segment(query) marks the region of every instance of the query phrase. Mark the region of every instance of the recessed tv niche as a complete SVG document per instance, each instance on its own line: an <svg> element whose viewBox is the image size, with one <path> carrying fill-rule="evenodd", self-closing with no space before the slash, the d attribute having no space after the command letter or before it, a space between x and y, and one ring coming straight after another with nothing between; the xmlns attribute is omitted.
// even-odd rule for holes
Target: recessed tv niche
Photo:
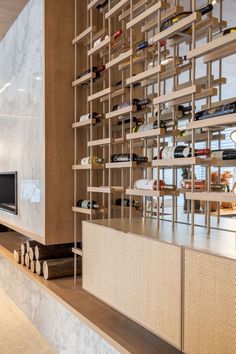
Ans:
<svg viewBox="0 0 236 354"><path fill-rule="evenodd" d="M16 214L17 214L17 172L3 172L5 173L0 173L0 209Z"/></svg>

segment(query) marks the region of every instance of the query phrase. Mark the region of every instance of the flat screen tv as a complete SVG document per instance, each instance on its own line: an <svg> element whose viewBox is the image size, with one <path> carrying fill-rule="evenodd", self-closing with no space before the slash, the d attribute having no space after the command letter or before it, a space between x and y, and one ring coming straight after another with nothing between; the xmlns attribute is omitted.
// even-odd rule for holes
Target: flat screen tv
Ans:
<svg viewBox="0 0 236 354"><path fill-rule="evenodd" d="M0 173L0 209L16 214L17 214L17 172L3 172L5 173Z"/></svg>

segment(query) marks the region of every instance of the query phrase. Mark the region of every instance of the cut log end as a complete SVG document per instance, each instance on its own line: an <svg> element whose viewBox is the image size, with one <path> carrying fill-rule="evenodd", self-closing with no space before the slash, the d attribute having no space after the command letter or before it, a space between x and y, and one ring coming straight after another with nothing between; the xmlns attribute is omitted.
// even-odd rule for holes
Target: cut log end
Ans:
<svg viewBox="0 0 236 354"><path fill-rule="evenodd" d="M30 263L30 269L32 273L35 273L36 271L36 261L34 260L33 259Z"/></svg>
<svg viewBox="0 0 236 354"><path fill-rule="evenodd" d="M43 275L43 261L37 260L35 266L36 270L36 274L40 276Z"/></svg>
<svg viewBox="0 0 236 354"><path fill-rule="evenodd" d="M21 264L21 250L14 250L13 254L14 256L15 261L19 264L20 262Z"/></svg>

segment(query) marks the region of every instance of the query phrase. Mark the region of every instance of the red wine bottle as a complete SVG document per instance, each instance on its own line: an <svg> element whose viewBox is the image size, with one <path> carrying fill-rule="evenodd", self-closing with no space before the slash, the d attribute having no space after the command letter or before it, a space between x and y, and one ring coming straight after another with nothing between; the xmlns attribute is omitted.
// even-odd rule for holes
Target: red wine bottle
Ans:
<svg viewBox="0 0 236 354"><path fill-rule="evenodd" d="M136 154L129 155L131 154L127 153L124 153L122 154L115 154L111 156L111 161L114 162L121 162L136 161L137 163L141 163L149 161L147 157L140 156Z"/></svg>

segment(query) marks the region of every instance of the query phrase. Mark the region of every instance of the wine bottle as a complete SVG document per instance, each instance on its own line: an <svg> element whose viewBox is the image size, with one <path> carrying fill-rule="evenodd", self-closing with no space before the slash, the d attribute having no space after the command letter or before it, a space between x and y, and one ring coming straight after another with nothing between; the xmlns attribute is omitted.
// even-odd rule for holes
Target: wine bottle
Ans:
<svg viewBox="0 0 236 354"><path fill-rule="evenodd" d="M139 43L138 44L136 48L137 51L142 50L143 50L148 47L153 45L153 38L151 38L147 41L143 41ZM167 41L166 43L166 40L161 40L160 43L161 47L166 45Z"/></svg>
<svg viewBox="0 0 236 354"><path fill-rule="evenodd" d="M204 110L199 112L195 114L195 119L197 120L201 120L219 116L235 113L236 113L236 101L233 101L233 102L223 105L217 106L219 107Z"/></svg>
<svg viewBox="0 0 236 354"><path fill-rule="evenodd" d="M139 111L146 107L147 105L151 103L151 100L149 99L144 99L140 100L135 98L133 99L132 100L132 105L133 105L137 107L137 111ZM129 106L130 105L130 101L127 101L122 103L114 105L112 111L118 110Z"/></svg>
<svg viewBox="0 0 236 354"><path fill-rule="evenodd" d="M122 121L125 125L126 124L130 123L130 118L126 118L122 116L118 117L118 120L117 125L122 125ZM141 117L140 118L138 117L132 117L132 122L137 124L141 124L143 123L143 119L145 118Z"/></svg>
<svg viewBox="0 0 236 354"><path fill-rule="evenodd" d="M90 200L78 200L77 204L77 208L78 207L86 209L99 209L99 208L98 204L94 201L93 200L91 204Z"/></svg>
<svg viewBox="0 0 236 354"><path fill-rule="evenodd" d="M184 146L180 145L179 146L169 147L168 146L161 149L160 154L160 159L169 159L180 158L184 158L188 157L190 152L190 148L188 146Z"/></svg>
<svg viewBox="0 0 236 354"><path fill-rule="evenodd" d="M94 48L95 48L101 43L108 38L109 38L109 35L106 33L104 33L94 42L93 47ZM117 39L118 37L122 35L123 32L122 29L118 29L118 30L114 32L111 36L113 39Z"/></svg>
<svg viewBox="0 0 236 354"><path fill-rule="evenodd" d="M102 0L104 1L101 0L100 3L95 7L98 9L100 9L108 5L108 0Z"/></svg>
<svg viewBox="0 0 236 354"><path fill-rule="evenodd" d="M135 182L134 187L135 189L146 190L157 190L157 180L151 179L152 180L146 179L140 179ZM158 190L163 190L164 186L165 186L165 182L163 180L159 180L159 186Z"/></svg>
<svg viewBox="0 0 236 354"><path fill-rule="evenodd" d="M177 23L184 18L185 18L193 13L191 11L187 11L178 14L167 20L162 23L161 27L161 31L163 31L175 24ZM211 4L209 4L197 10L201 15L204 15L212 11L213 9L213 5Z"/></svg>
<svg viewBox="0 0 236 354"><path fill-rule="evenodd" d="M130 207L130 199L126 198L123 199L119 198L118 198L115 203L115 204L119 206ZM141 203L138 202L134 200L132 200L132 207L136 208L140 208L141 207Z"/></svg>
<svg viewBox="0 0 236 354"><path fill-rule="evenodd" d="M95 73L96 77L93 80L94 83L95 81L95 80L101 77L101 73L105 70L105 65L101 65L100 67L92 67L92 70L91 69L91 68L90 68L83 72L79 75L78 75L77 79L79 79L88 74L92 72ZM86 81L88 82L83 83L83 85L86 85L90 83L90 80Z"/></svg>
<svg viewBox="0 0 236 354"><path fill-rule="evenodd" d="M216 150L212 151L211 156L213 158L217 158L217 160L232 160L236 159L236 149L225 149L221 150Z"/></svg>
<svg viewBox="0 0 236 354"><path fill-rule="evenodd" d="M134 153L131 155L128 153L124 153L122 154L115 154L111 156L111 162L123 162L134 161L138 163L143 163L148 161L148 158L146 157L140 156Z"/></svg>
<svg viewBox="0 0 236 354"><path fill-rule="evenodd" d="M135 125L137 126L133 127L132 132L139 132L152 130L157 129L158 125L157 119L156 121L150 123L146 123L139 125ZM167 121L161 120L160 123L160 128L163 128L167 130L171 128L173 129L175 125L174 124L173 120L165 120Z"/></svg>
<svg viewBox="0 0 236 354"><path fill-rule="evenodd" d="M160 154L160 159L165 159L184 158L191 157L192 155L192 151L190 147L182 145L178 145L180 146L169 147L165 147L161 149ZM195 149L195 156L210 156L211 152L211 150L206 148L204 149Z"/></svg>
<svg viewBox="0 0 236 354"><path fill-rule="evenodd" d="M87 69L87 70L82 72L82 73L77 76L77 79L81 78L86 75L90 73L91 72L91 68ZM92 68L92 72L97 73L98 69L98 67L94 66Z"/></svg>
<svg viewBox="0 0 236 354"><path fill-rule="evenodd" d="M100 158L96 156L91 156L93 157L87 156L89 157L82 158L81 161L81 165L88 165L90 164L94 166L104 164L104 158Z"/></svg>
<svg viewBox="0 0 236 354"><path fill-rule="evenodd" d="M236 27L232 27L232 28L225 29L223 32L223 36L224 36L231 33L235 33L236 31Z"/></svg>
<svg viewBox="0 0 236 354"><path fill-rule="evenodd" d="M95 112L91 113L90 113L80 116L79 121L80 122L86 121L90 119L92 119L96 120L96 123L100 122L105 117L104 114L99 114Z"/></svg>

